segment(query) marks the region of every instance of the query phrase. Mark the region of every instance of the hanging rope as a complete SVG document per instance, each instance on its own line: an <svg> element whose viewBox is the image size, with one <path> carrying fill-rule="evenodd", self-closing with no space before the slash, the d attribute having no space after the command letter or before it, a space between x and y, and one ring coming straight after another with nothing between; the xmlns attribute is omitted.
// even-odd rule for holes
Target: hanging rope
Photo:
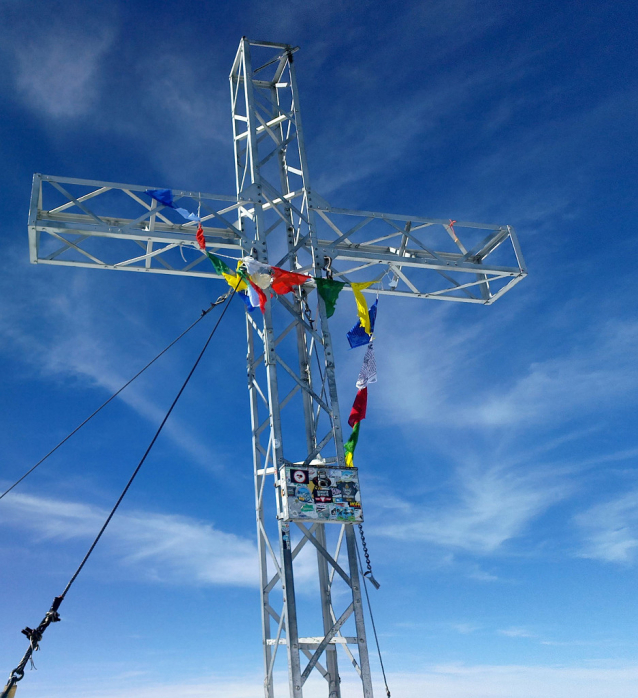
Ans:
<svg viewBox="0 0 638 698"><path fill-rule="evenodd" d="M377 650L382 673L386 692L387 698L391 698L391 693L388 684L382 657L377 633L371 606L367 585L367 578L365 573L363 576L363 586L365 594L370 617ZM361 555L359 549L359 545L357 544L356 549L360 567L362 567ZM369 568L371 570L370 565Z"/></svg>
<svg viewBox="0 0 638 698"><path fill-rule="evenodd" d="M228 293L221 296L205 310L202 310L200 317L178 336L129 380L113 394L99 407L71 432L5 491L0 496L0 501L48 458L60 448L65 443L94 417L162 356L175 344L199 323L212 309L226 300L231 292L230 290Z"/></svg>
<svg viewBox="0 0 638 698"><path fill-rule="evenodd" d="M224 308L196 360L158 428L150 443L96 537L73 575L60 595L55 597L51 607L40 624L36 629L26 628L21 632L29 638L29 646L18 666L13 670L0 698L14 698L17 683L24 677L24 669L35 651L37 651L44 632L51 623L60 621L58 610L67 593L75 581L91 555L137 475L154 445L169 417L195 371L211 341L232 300L235 291L234 289L227 295L230 299Z"/></svg>

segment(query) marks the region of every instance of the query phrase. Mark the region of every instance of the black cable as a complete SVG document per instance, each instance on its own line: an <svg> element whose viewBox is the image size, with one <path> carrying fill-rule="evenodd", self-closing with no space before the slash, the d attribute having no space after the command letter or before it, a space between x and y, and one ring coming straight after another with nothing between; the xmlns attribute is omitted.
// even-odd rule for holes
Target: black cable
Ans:
<svg viewBox="0 0 638 698"><path fill-rule="evenodd" d="M174 408L194 373L226 312L235 293L235 289L233 289L223 310L189 373L163 419L145 452L103 525L77 569L70 579L61 595L55 597L52 606L37 629L27 628L21 632L29 639L30 645L18 666L12 672L6 687L0 695L0 698L10 698L13 694L11 689L24 677L24 668L32 656L33 652L39 649L39 643L46 628L52 623L60 620L58 610L67 593L83 568L103 534L150 452Z"/></svg>
<svg viewBox="0 0 638 698"><path fill-rule="evenodd" d="M374 636L379 658L382 673L384 681L387 698L391 698L391 694L388 685L377 634L376 628L372 611L365 575L362 575L363 582L363 586L366 598ZM360 567L362 567L361 555L360 554L358 542L356 542L356 549Z"/></svg>
<svg viewBox="0 0 638 698"><path fill-rule="evenodd" d="M226 299L223 295L214 304L212 303L210 308L203 310L199 318L186 329L118 390L113 394L99 407L52 449L5 491L0 496L0 501L49 457L84 426L137 378L143 373L175 344L200 322L216 305Z"/></svg>
<svg viewBox="0 0 638 698"><path fill-rule="evenodd" d="M74 582L90 556L127 492L150 452L169 417L196 369L230 304L229 300L217 321L203 347L192 368L167 412L150 443L128 482L84 558L66 586L59 598L63 600L71 586ZM231 301L234 294L234 289L230 296Z"/></svg>

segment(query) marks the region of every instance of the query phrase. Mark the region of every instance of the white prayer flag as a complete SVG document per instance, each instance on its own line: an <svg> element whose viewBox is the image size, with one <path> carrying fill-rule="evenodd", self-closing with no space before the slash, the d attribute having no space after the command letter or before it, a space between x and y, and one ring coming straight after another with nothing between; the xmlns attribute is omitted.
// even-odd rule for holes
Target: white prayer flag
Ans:
<svg viewBox="0 0 638 698"><path fill-rule="evenodd" d="M364 388L369 384L377 382L377 373L376 362L373 347L373 342L370 342L367 349L360 372L359 373L356 384L356 388L360 390Z"/></svg>

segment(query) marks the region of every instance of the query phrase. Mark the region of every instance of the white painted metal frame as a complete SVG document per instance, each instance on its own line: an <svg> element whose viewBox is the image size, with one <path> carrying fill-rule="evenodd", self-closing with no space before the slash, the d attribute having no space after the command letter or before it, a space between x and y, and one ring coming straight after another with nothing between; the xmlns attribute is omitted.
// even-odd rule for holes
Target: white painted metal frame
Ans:
<svg viewBox="0 0 638 698"><path fill-rule="evenodd" d="M240 44L230 75L237 197L173 190L179 206L200 213L208 250L237 257L249 254L262 262L321 276L330 268L335 278L347 281L380 280L369 293L490 304L527 275L515 231L509 226L456 222L331 207L310 188L293 58L293 46L243 39ZM293 295L280 296L268 304L264 316L247 314L248 376L252 430L257 532L258 536L266 698L275 698L274 674L280 657L286 656L290 697L301 698L305 682L314 672L326 679L329 698L341 698L338 648L360 678L364 698L373 698L353 525L289 524L282 520L280 470L285 464L318 461L345 466L333 352L325 307L309 284ZM195 225L142 194L150 187L35 175L29 218L30 255L33 263L218 278L194 242ZM313 609L307 581L303 582L305 594L295 594L295 578L307 580L307 552L316 551L318 582L318 607ZM275 498L266 492L266 484L275 486Z"/></svg>

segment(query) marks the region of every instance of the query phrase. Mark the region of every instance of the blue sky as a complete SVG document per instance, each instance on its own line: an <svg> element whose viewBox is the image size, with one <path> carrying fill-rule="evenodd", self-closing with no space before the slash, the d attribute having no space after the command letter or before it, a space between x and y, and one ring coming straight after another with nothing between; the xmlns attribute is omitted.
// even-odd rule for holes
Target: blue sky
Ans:
<svg viewBox="0 0 638 698"><path fill-rule="evenodd" d="M375 343L380 382L373 387L356 457L364 484L367 536L381 589L373 595L378 626L393 695L452 698L629 697L638 681L636 566L638 559L638 471L635 272L637 59L634 4L522 2L318 3L57 2L0 0L0 153L3 200L0 342L3 453L0 486L7 486L199 315L223 288L211 281L28 265L26 221L33 172L234 194L228 74L241 35L295 44L308 156L314 187L335 206L515 225L529 266L529 277L490 308L381 298ZM261 696L261 660L243 310L236 304L108 533L62 607L64 622L51 628L18 694L112 698L182 696ZM0 682L26 649L20 628L37 623L66 582L139 457L205 339L204 324L0 504ZM352 305L341 301L333 323L342 404L348 406L362 355L348 351L344 333L354 320Z"/></svg>

